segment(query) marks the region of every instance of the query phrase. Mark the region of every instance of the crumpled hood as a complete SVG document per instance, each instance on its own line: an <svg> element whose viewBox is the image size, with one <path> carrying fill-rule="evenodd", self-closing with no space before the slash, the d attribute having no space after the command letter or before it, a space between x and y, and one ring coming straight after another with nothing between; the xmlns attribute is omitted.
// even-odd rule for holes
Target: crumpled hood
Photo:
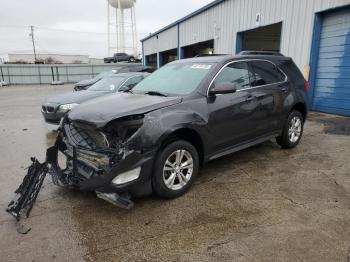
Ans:
<svg viewBox="0 0 350 262"><path fill-rule="evenodd" d="M65 94L58 95L51 98L46 102L49 104L62 104L75 103L79 104L88 100L105 95L112 92L108 91L96 91L82 90L84 91L75 92L63 93Z"/></svg>
<svg viewBox="0 0 350 262"><path fill-rule="evenodd" d="M94 125L98 128L102 127L112 120L122 117L130 115L147 113L158 109L181 103L182 98L176 97L166 97L136 94L120 93L116 93L86 102L70 111L68 117L74 121L81 121L90 123Z"/></svg>

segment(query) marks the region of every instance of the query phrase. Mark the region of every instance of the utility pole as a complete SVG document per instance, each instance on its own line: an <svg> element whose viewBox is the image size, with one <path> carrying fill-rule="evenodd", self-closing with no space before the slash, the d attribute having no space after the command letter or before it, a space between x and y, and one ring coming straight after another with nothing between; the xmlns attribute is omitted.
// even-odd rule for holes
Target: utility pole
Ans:
<svg viewBox="0 0 350 262"><path fill-rule="evenodd" d="M28 35L31 36L32 40L33 47L34 57L34 62L35 64L37 60L36 53L35 43L34 36L34 26L31 25L30 27L31 31L32 32Z"/></svg>

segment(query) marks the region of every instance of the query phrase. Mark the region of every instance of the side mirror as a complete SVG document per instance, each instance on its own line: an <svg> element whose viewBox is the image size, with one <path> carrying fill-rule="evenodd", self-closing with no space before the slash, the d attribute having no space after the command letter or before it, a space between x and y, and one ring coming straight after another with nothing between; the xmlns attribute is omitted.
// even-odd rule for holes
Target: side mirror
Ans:
<svg viewBox="0 0 350 262"><path fill-rule="evenodd" d="M131 84L127 85L123 85L122 87L120 87L118 91L121 92L128 92L133 89L136 85L137 84Z"/></svg>
<svg viewBox="0 0 350 262"><path fill-rule="evenodd" d="M125 85L121 86L123 87L120 87L118 91L121 92L126 92L130 91L131 88Z"/></svg>
<svg viewBox="0 0 350 262"><path fill-rule="evenodd" d="M224 82L216 85L214 84L212 88L210 89L209 94L210 95L214 96L218 94L224 94L235 93L237 90L237 85L233 83L228 82Z"/></svg>

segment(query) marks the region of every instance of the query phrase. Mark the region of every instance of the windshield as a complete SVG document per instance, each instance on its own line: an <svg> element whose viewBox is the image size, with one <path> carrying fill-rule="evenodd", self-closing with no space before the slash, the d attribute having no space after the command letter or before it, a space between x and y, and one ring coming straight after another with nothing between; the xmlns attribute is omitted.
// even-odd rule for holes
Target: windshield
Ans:
<svg viewBox="0 0 350 262"><path fill-rule="evenodd" d="M108 77L100 80L93 85L89 88L87 89L90 91L114 91L118 90L121 83L124 82L125 78L126 77Z"/></svg>
<svg viewBox="0 0 350 262"><path fill-rule="evenodd" d="M155 92L171 96L172 95L186 95L192 93L198 86L208 73L213 65L212 63L180 63L170 64L163 67L153 73L144 80L134 87L132 91L135 93L155 93Z"/></svg>

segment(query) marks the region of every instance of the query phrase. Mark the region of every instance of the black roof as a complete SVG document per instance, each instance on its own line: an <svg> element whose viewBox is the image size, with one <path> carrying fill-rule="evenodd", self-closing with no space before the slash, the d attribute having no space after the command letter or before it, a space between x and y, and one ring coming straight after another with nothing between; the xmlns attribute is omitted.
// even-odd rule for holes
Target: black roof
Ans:
<svg viewBox="0 0 350 262"><path fill-rule="evenodd" d="M178 59L175 63L187 62L202 63L218 63L232 60L249 59L262 59L274 61L290 60L291 58L283 56L284 55L279 54L269 55L271 54L262 55L264 54L255 55L251 54L247 55L243 55L237 54L239 55L222 55L218 56L212 55L214 56L197 57L179 60Z"/></svg>
<svg viewBox="0 0 350 262"><path fill-rule="evenodd" d="M280 53L275 51L268 51L252 50L248 50L246 51L242 51L237 55L269 55L278 56L282 56L284 55Z"/></svg>

